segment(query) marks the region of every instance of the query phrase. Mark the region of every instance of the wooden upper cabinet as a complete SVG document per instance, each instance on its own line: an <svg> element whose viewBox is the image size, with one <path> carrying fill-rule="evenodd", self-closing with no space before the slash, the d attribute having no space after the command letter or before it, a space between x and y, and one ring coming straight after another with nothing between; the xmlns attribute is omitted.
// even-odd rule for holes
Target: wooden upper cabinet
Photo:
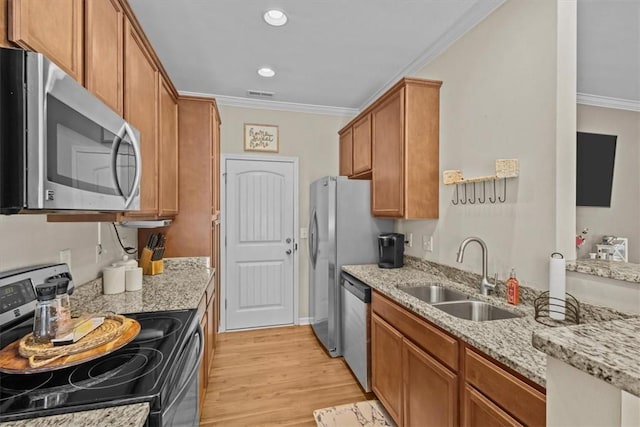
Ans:
<svg viewBox="0 0 640 427"><path fill-rule="evenodd" d="M7 14L8 4L8 0L0 0L0 47L13 47L8 37L8 23Z"/></svg>
<svg viewBox="0 0 640 427"><path fill-rule="evenodd" d="M377 216L396 217L404 217L404 146L403 142L404 136L403 122L404 106L404 89L400 88L372 110L373 128L373 155L374 171L372 179L372 213Z"/></svg>
<svg viewBox="0 0 640 427"><path fill-rule="evenodd" d="M350 127L340 132L339 140L339 176L349 176L353 175L353 129Z"/></svg>
<svg viewBox="0 0 640 427"><path fill-rule="evenodd" d="M374 216L391 217L409 219L438 218L439 208L439 88L443 82L426 80L405 78L389 90L372 108L372 147L373 155L372 176L372 212Z"/></svg>
<svg viewBox="0 0 640 427"><path fill-rule="evenodd" d="M160 108L160 134L159 157L159 216L175 216L178 212L178 109L177 101L172 94L171 89L165 79L160 79L160 86L159 100Z"/></svg>
<svg viewBox="0 0 640 427"><path fill-rule="evenodd" d="M44 54L77 81L83 84L83 44L84 0L14 0L9 2L10 22L9 27L9 39L21 47Z"/></svg>
<svg viewBox="0 0 640 427"><path fill-rule="evenodd" d="M371 139L371 114L367 114L353 124L353 174L355 175L370 172L372 168Z"/></svg>
<svg viewBox="0 0 640 427"><path fill-rule="evenodd" d="M127 213L127 215L140 216L153 216L158 214L158 167L157 163L158 133L158 95L159 91L158 82L159 76L158 69L139 35L129 21L125 18L124 51L124 79L125 83L124 100L124 118L140 132L140 144L142 159L142 170L140 202L140 211Z"/></svg>
<svg viewBox="0 0 640 427"><path fill-rule="evenodd" d="M85 3L85 87L120 115L123 116L123 60L124 54L123 37L124 13L119 0L90 0Z"/></svg>

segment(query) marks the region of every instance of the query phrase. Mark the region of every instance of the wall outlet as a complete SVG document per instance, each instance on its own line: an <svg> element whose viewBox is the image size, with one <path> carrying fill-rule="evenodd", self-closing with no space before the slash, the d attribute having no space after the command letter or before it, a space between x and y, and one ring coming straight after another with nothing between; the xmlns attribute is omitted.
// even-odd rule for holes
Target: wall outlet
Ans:
<svg viewBox="0 0 640 427"><path fill-rule="evenodd" d="M66 249L59 251L59 261L62 263L66 263L69 267L70 270L71 268L71 250L69 249Z"/></svg>
<svg viewBox="0 0 640 427"><path fill-rule="evenodd" d="M410 233L409 234L405 236L405 245L409 247L412 247L413 241L413 235L414 234Z"/></svg>
<svg viewBox="0 0 640 427"><path fill-rule="evenodd" d="M95 248L95 263L97 264L101 262L101 258L102 256L106 251L103 249L102 244L98 243Z"/></svg>
<svg viewBox="0 0 640 427"><path fill-rule="evenodd" d="M433 237L431 236L423 235L422 238L423 250L428 252L432 252L433 250Z"/></svg>

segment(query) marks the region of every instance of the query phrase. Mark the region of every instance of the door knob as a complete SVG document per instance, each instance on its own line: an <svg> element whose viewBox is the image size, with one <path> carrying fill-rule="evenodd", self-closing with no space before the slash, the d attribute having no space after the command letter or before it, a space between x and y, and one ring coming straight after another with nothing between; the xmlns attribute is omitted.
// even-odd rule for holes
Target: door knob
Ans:
<svg viewBox="0 0 640 427"><path fill-rule="evenodd" d="M286 241L287 244L291 243L291 238L287 238Z"/></svg>
<svg viewBox="0 0 640 427"><path fill-rule="evenodd" d="M293 252L291 251L293 250L289 249L287 251L286 249L286 254L289 255Z"/></svg>

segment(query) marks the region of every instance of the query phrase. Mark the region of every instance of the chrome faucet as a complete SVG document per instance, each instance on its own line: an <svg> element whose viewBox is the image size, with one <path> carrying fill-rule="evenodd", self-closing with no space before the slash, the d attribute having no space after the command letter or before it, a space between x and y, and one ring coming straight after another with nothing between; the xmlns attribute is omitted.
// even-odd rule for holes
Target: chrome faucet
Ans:
<svg viewBox="0 0 640 427"><path fill-rule="evenodd" d="M489 291L494 291L496 284L491 284L487 278L488 252L487 246L483 240L477 237L469 237L464 239L460 245L457 255L457 262L462 264L463 260L464 251L467 245L471 242L477 242L481 246L482 250L482 278L480 288L482 295L488 295Z"/></svg>

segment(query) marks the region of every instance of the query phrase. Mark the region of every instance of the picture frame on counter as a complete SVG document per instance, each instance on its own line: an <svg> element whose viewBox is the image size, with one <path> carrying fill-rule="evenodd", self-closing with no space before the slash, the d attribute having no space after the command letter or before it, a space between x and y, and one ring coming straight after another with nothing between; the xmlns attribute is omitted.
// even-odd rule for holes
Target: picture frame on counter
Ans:
<svg viewBox="0 0 640 427"><path fill-rule="evenodd" d="M277 153L279 150L279 128L277 125L246 123L244 123L244 151L270 152Z"/></svg>

